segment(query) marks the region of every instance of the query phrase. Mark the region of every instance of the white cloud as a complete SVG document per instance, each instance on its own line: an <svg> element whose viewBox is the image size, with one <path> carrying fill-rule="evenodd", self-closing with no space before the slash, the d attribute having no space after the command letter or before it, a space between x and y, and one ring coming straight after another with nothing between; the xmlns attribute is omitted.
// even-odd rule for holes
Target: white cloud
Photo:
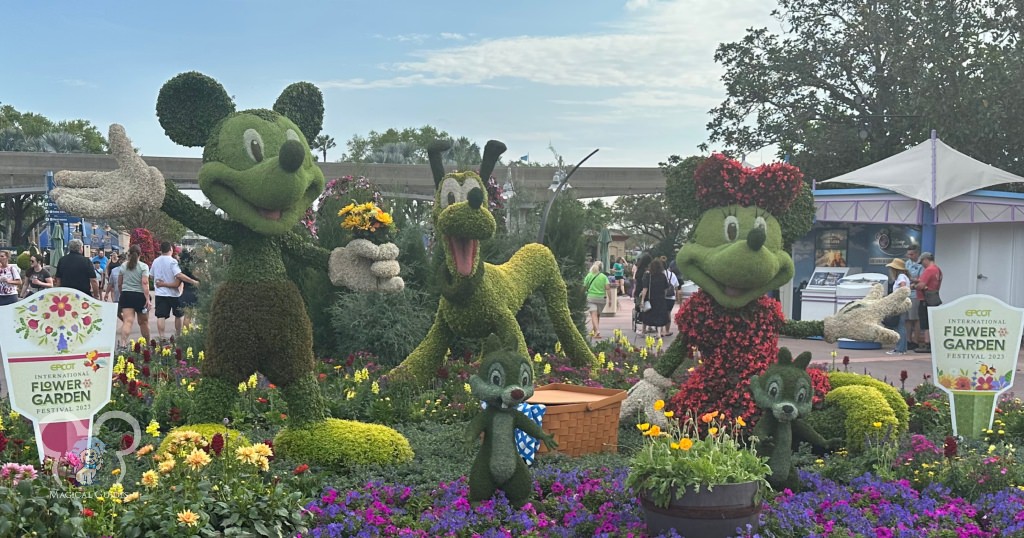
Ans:
<svg viewBox="0 0 1024 538"><path fill-rule="evenodd" d="M458 33L442 32L440 35L441 38L447 40L453 40L460 41L467 40L468 36Z"/></svg>

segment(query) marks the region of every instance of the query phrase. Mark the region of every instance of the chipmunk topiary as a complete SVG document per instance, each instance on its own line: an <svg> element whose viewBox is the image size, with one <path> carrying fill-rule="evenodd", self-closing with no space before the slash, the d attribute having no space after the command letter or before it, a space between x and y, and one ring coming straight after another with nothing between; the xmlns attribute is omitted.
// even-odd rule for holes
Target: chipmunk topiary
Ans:
<svg viewBox="0 0 1024 538"><path fill-rule="evenodd" d="M585 339L576 328L567 305L567 290L552 252L542 244L527 244L502 265L484 263L479 243L492 237L496 230L496 221L488 209L487 190L482 178L489 178L499 157L506 149L503 143L492 140L486 144L479 174L472 172L445 173L440 155L451 146L447 141L436 142L427 149L436 189L432 215L438 246L443 249L444 261L440 268L441 297L433 325L421 342L389 376L394 379L406 378L423 385L433 379L455 337L476 339L495 334L504 342L515 342L519 353L527 354L526 342L515 316L531 293L539 290L544 297L553 328L566 354L575 366L594 366L597 360Z"/></svg>
<svg viewBox="0 0 1024 538"><path fill-rule="evenodd" d="M795 467L792 460L794 448L802 441L823 449L835 449L841 444L841 439L826 440L803 419L811 412L813 391L811 379L805 370L812 359L810 352L801 353L794 361L789 350L783 346L778 353L778 360L762 374L752 376L750 380L750 391L756 404L763 412L753 431L759 442L757 448L759 455L768 457L771 474L768 478L769 482L777 491L787 487L795 491L800 488Z"/></svg>
<svg viewBox="0 0 1024 538"><path fill-rule="evenodd" d="M333 283L362 291L397 291L402 289L395 244L377 245L361 239L330 252L303 240L293 229L324 188L324 176L313 159L308 142L322 129L323 97L311 83L298 82L286 87L271 109L236 110L231 98L217 80L192 71L174 76L160 89L156 113L168 136L180 145L205 147L197 180L205 196L225 213L226 218L198 205L137 155L120 124L110 127L110 146L119 168L110 172L60 172L54 177L58 186L52 193L58 205L71 214L97 218L115 218L143 211L161 210L199 235L233 246L224 282L216 291L207 325L202 380L195 394L193 422L220 424L233 408L239 383L258 370L279 387L288 406L289 426L280 432L274 444L283 455L325 464L345 463L349 423L330 418L316 376L310 322L299 291L285 273L284 256L328 272ZM397 432L380 448L384 454L395 454L395 461L412 459L408 444Z"/></svg>
<svg viewBox="0 0 1024 538"><path fill-rule="evenodd" d="M518 452L514 436L516 428L543 442L551 449L558 448L555 439L516 407L534 394L532 363L527 355L503 348L499 337L492 335L484 342L483 359L479 373L472 376L469 381L472 394L486 404L486 408L470 422L466 430L466 442L473 444L483 432L483 442L475 459L469 477L469 501L478 502L491 498L498 489L503 490L512 506L519 507L526 503L532 492L532 483L529 470Z"/></svg>

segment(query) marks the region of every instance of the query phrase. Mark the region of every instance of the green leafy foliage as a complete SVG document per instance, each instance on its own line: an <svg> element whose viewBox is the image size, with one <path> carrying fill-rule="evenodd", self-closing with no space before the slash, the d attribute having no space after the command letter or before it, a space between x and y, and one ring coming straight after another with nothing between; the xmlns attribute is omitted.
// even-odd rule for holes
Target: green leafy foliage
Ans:
<svg viewBox="0 0 1024 538"><path fill-rule="evenodd" d="M193 71L177 75L164 84L159 93L156 108L160 123L171 140L181 145L192 147L206 146L220 121L235 111L235 105L223 86L213 78L198 72Z"/></svg>
<svg viewBox="0 0 1024 538"><path fill-rule="evenodd" d="M296 82L286 87L273 105L273 110L287 117L295 123L308 141L314 141L322 129L324 113L324 106L322 93L316 86L308 82Z"/></svg>
<svg viewBox="0 0 1024 538"><path fill-rule="evenodd" d="M392 367L397 365L411 352L427 333L433 320L432 312L423 306L427 304L435 304L425 292L407 288L398 293L339 293L331 306L327 310L335 338L333 348L336 355L344 356L361 351L367 351L381 358L382 363Z"/></svg>

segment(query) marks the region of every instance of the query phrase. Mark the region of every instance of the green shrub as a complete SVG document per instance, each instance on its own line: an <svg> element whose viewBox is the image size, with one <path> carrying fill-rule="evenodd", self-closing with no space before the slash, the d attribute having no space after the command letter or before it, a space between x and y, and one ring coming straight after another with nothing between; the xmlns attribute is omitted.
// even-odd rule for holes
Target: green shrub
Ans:
<svg viewBox="0 0 1024 538"><path fill-rule="evenodd" d="M823 321L806 321L790 320L786 319L779 335L801 339L823 335Z"/></svg>
<svg viewBox="0 0 1024 538"><path fill-rule="evenodd" d="M829 381L833 388L852 385L870 386L878 390L885 399L898 421L898 432L907 432L909 424L909 409L904 398L895 387L867 375L835 371L829 374Z"/></svg>
<svg viewBox="0 0 1024 538"><path fill-rule="evenodd" d="M412 289L406 289L399 293L340 293L328 311L335 338L334 354L342 357L361 351L369 352L379 357L381 365L391 369L405 359L426 335L432 323L437 303L431 301L426 293Z"/></svg>
<svg viewBox="0 0 1024 538"><path fill-rule="evenodd" d="M314 462L321 465L336 466L347 468L371 464L385 465L405 463L413 459L414 453L407 439L395 430L386 426L334 419L327 419L326 423L317 423L310 427L289 427L281 430L273 441L277 454L294 462Z"/></svg>
<svg viewBox="0 0 1024 538"><path fill-rule="evenodd" d="M898 427L898 420L883 396L876 388L862 385L849 385L832 389L826 396L826 404L839 406L845 411L846 417L844 424L846 435L846 448L851 453L859 453L863 451L868 440L879 432Z"/></svg>

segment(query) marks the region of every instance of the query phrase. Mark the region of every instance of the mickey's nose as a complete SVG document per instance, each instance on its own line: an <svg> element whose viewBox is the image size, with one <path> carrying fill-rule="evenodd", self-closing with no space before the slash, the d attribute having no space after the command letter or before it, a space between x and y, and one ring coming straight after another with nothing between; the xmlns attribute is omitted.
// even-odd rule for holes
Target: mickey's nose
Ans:
<svg viewBox="0 0 1024 538"><path fill-rule="evenodd" d="M747 234L747 242L750 249L756 252L760 250L766 241L766 234L764 229L760 227L755 227Z"/></svg>
<svg viewBox="0 0 1024 538"><path fill-rule="evenodd" d="M292 173L299 169L304 160L306 152L301 143L296 140L288 139L282 146L279 153L279 165L285 172Z"/></svg>

